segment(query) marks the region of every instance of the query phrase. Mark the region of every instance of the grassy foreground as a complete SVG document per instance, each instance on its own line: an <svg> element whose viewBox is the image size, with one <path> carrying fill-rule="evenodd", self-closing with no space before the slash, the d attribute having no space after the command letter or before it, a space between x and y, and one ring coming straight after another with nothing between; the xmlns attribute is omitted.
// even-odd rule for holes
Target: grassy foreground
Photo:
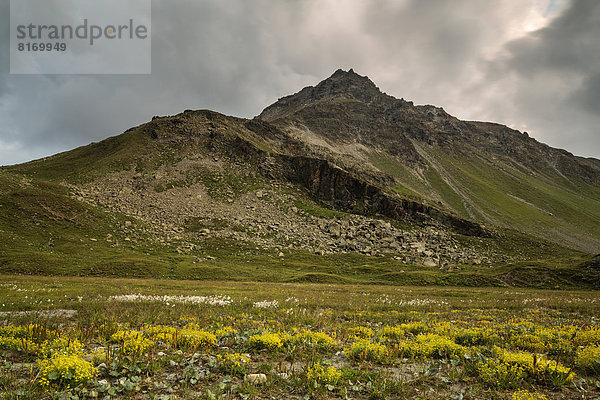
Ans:
<svg viewBox="0 0 600 400"><path fill-rule="evenodd" d="M526 289L411 287L154 280L62 277L29 277L0 275L0 399L195 399L309 398L376 399L398 398L431 399L593 399L600 398L600 302L596 291L545 291Z"/></svg>

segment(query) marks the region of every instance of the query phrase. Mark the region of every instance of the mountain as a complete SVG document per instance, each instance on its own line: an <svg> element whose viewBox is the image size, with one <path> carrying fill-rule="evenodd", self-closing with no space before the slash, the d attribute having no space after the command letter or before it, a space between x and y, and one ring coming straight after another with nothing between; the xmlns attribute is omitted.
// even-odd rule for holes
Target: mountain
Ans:
<svg viewBox="0 0 600 400"><path fill-rule="evenodd" d="M331 77L314 87L308 87L294 95L283 98L265 109L258 118L274 125L307 144L313 154L334 160L352 170L391 177L387 188L424 202L437 204L460 217L488 225L513 228L542 238L586 251L597 252L600 246L597 230L600 222L600 160L576 157L566 151L552 148L522 133L499 124L480 122L462 121L433 106L415 106L410 102L384 94L367 78L350 71L337 70Z"/></svg>
<svg viewBox="0 0 600 400"><path fill-rule="evenodd" d="M433 106L421 106L384 94L366 77L340 70L319 84L278 100L253 119L235 118L207 110L187 111L177 115L160 117L104 141L20 165L0 168L0 273L131 276L154 276L175 278L414 284L514 285L549 287L598 287L600 280L594 255L600 247L600 160L580 158L540 143L524 134L498 124L462 121Z"/></svg>

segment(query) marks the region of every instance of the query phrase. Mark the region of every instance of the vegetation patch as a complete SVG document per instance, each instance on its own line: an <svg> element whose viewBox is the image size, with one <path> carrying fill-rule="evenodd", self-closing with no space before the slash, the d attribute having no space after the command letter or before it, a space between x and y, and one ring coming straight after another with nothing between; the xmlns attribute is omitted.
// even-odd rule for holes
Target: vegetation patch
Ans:
<svg viewBox="0 0 600 400"><path fill-rule="evenodd" d="M581 398L582 389L591 398L599 396L600 329L597 318L600 308L595 292L572 292L498 288L437 288L319 284L289 284L89 278L56 278L0 276L0 389L6 398L108 398L115 399L146 398L291 398L295 397L400 399L407 398L523 399L528 400Z"/></svg>

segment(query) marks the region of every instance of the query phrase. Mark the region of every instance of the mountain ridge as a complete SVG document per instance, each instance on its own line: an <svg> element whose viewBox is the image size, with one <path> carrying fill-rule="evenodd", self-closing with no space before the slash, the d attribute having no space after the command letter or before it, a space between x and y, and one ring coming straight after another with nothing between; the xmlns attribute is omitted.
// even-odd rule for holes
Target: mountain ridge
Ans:
<svg viewBox="0 0 600 400"><path fill-rule="evenodd" d="M398 126L399 130L413 138L425 139L443 144L447 143L447 138L442 135L471 134L468 138L471 142L479 139L472 134L482 133L480 129L473 132L468 128L485 128L486 133L496 133L492 139L496 142L488 144L498 146L497 150L515 151L516 143L507 143L507 139L514 141L517 137L522 141L542 148L553 153L554 158L563 155L569 157L574 157L588 168L593 170L592 176L582 175L592 179L594 183L600 183L600 160L591 157L587 158L576 156L566 150L553 148L530 137L527 133L523 133L498 123L479 121L463 121L447 113L443 108L430 105L419 105L415 106L413 102L395 98L380 91L378 87L365 76L358 75L351 68L348 72L338 69L334 74L317 85L306 87L295 94L283 97L273 104L267 107L256 118L272 122L282 118L280 109L291 108L293 112L298 112L298 107L294 102L304 102L307 98L312 101L302 105L302 109L311 106L311 102L326 100L341 97L351 98L371 104L379 102L381 107L385 107L387 112L392 112L392 122L408 115L394 115L395 111L412 109L413 113L420 113L426 123L433 123L435 129L430 129L427 133L422 129L411 127Z"/></svg>

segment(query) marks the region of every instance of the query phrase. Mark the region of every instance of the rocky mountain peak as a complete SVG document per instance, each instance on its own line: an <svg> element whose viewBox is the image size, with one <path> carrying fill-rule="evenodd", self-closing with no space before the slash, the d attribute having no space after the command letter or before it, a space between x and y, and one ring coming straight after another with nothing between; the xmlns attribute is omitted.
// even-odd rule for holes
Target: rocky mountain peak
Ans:
<svg viewBox="0 0 600 400"><path fill-rule="evenodd" d="M378 87L366 76L362 76L356 73L351 69L347 72L339 68L328 78L324 80L314 87L310 92L312 100L317 100L330 99L339 97L343 98L354 99L366 102L371 102L379 98L382 94Z"/></svg>
<svg viewBox="0 0 600 400"><path fill-rule="evenodd" d="M257 117L266 121L277 119L290 113L293 113L305 107L319 102L340 99L356 100L367 103L373 103L389 97L381 92L377 86L366 76L358 75L352 68L347 71L338 68L332 75L315 86L310 86L306 87L299 92L282 98L272 105L267 108Z"/></svg>
<svg viewBox="0 0 600 400"><path fill-rule="evenodd" d="M341 69L338 69L328 78L319 83L315 88L317 92L322 92L326 89L337 94L358 95L362 97L365 91L371 94L380 94L381 92L373 82L366 76L362 76L356 73L351 69L347 72Z"/></svg>

